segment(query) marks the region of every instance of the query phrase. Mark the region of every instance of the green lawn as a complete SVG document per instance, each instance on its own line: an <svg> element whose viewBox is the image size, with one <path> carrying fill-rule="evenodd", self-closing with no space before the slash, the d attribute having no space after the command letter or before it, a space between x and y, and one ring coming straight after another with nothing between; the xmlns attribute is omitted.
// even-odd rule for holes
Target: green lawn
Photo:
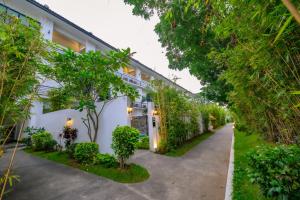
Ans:
<svg viewBox="0 0 300 200"><path fill-rule="evenodd" d="M263 196L259 189L258 185L255 185L250 182L246 170L247 166L247 162L246 153L250 150L254 148L259 145L268 145L264 140L260 138L258 134L254 134L248 135L246 133L235 130L234 158L235 158L234 162L234 166L233 189L233 200L267 200Z"/></svg>
<svg viewBox="0 0 300 200"><path fill-rule="evenodd" d="M82 165L78 163L74 160L69 158L69 156L64 152L42 152L44 151L35 152L29 149L25 149L26 152L39 157L59 163L66 165L83 170L90 173L94 174L122 183L135 183L144 181L148 179L150 175L146 169L138 165L134 164L130 164L129 168L125 170L122 170L118 168L106 168L100 165L89 165L91 166Z"/></svg>
<svg viewBox="0 0 300 200"><path fill-rule="evenodd" d="M209 137L215 133L213 132L207 132L202 134L198 136L197 136L192 139L188 141L183 145L175 150L173 150L165 154L165 155L173 157L179 157L183 155L189 151L194 147Z"/></svg>

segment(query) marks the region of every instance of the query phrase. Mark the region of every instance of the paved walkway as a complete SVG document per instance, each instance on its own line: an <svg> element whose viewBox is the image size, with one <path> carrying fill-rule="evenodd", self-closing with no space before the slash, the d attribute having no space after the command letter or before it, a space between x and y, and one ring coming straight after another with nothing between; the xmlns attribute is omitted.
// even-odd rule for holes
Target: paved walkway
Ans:
<svg viewBox="0 0 300 200"><path fill-rule="evenodd" d="M218 131L208 139L204 141L184 156L179 158L168 157L144 151L138 151L131 161L141 164L149 170L151 177L146 181L142 183L132 184L121 184L109 180L49 161L32 156L21 151L17 154L14 172L21 176L21 182L15 187L15 191L8 196L7 200L77 200L81 199L94 200L223 200L224 198L227 173L232 133L232 125L227 125ZM5 157L0 160L0 169L3 169Z"/></svg>

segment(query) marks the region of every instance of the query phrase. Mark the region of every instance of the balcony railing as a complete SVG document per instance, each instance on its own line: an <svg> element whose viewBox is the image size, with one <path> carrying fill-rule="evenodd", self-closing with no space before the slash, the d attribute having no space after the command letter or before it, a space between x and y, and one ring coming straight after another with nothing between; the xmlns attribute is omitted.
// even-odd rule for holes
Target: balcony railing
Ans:
<svg viewBox="0 0 300 200"><path fill-rule="evenodd" d="M138 86L143 88L150 87L150 84L148 82L141 80L139 80L132 76L118 72L116 72L116 75L120 77L125 81L133 85Z"/></svg>
<svg viewBox="0 0 300 200"><path fill-rule="evenodd" d="M37 21L17 11L1 3L0 4L0 13L4 13L11 16L14 16L20 19L22 23L23 24L27 26L30 26L30 21L33 21L39 24L40 26L40 22Z"/></svg>
<svg viewBox="0 0 300 200"><path fill-rule="evenodd" d="M132 105L133 108L140 109L146 109L147 107L147 102L133 102Z"/></svg>

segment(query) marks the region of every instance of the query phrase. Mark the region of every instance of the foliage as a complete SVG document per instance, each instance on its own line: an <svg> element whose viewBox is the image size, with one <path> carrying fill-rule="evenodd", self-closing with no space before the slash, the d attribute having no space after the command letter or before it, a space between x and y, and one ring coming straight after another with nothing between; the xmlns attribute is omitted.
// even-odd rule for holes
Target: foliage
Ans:
<svg viewBox="0 0 300 200"><path fill-rule="evenodd" d="M187 141L186 142L186 143L176 149L170 151L165 154L165 155L173 157L179 157L184 155L196 146L203 141L207 139L213 134L215 134L212 132L205 132Z"/></svg>
<svg viewBox="0 0 300 200"><path fill-rule="evenodd" d="M234 134L235 139L234 142L234 163L233 184L233 188L232 199L235 200L265 200L265 198L260 190L258 185L251 183L248 174L247 170L248 166L248 162L247 153L253 149L258 145L263 146L270 145L261 138L259 134L251 134L235 129Z"/></svg>
<svg viewBox="0 0 300 200"><path fill-rule="evenodd" d="M112 140L112 144L111 146L113 150L119 161L121 169L125 168L125 164L127 159L132 155L133 155L137 145L139 137L139 132L137 129L127 126L119 126L113 131Z"/></svg>
<svg viewBox="0 0 300 200"><path fill-rule="evenodd" d="M133 183L142 182L148 179L149 178L149 174L147 170L141 166L135 164L131 164L126 170L121 170L117 168L107 168L101 165L90 165L80 164L73 161L75 160L70 159L70 158L67 153L63 152L34 152L27 148L26 152L30 153L36 156L40 157L59 163L66 165L83 170L84 171L113 180L117 182L124 183Z"/></svg>
<svg viewBox="0 0 300 200"><path fill-rule="evenodd" d="M236 118L242 125L247 123L247 127L252 132L261 132L274 141L285 143L293 143L300 127L300 113L298 105L300 101L300 96L291 93L299 90L300 75L299 66L299 41L300 33L299 26L281 1L260 1L256 0L242 1L228 0L224 1L208 0L210 1L195 0L183 1L179 0L171 1L145 0L124 0L129 4L134 6L133 13L148 18L156 12L160 19L155 29L163 46L166 47L170 66L177 69L188 68L192 74L199 78L201 82L205 87L202 92L206 98L228 104L231 110L236 113ZM300 6L300 1L292 1L296 7Z"/></svg>
<svg viewBox="0 0 300 200"><path fill-rule="evenodd" d="M219 12L214 10L211 5L211 1L193 0L185 1L177 0L171 1L149 0L124 0L124 2L133 6L133 14L141 16L148 19L155 13L159 16L159 21L155 27L155 31L158 35L162 46L166 48L166 55L169 61L169 68L181 70L185 68L189 69L190 73L197 77L201 82L204 87L202 89L202 96L221 103L227 103L227 92L231 90L231 86L223 80L219 79L220 74L224 71L225 66L221 65L217 65L206 56L210 53L211 49L223 49L227 43L222 40L215 39L216 34L213 30L213 22L210 24L212 18L214 13L219 14Z"/></svg>
<svg viewBox="0 0 300 200"><path fill-rule="evenodd" d="M158 144L159 150L162 153L175 149L181 145L187 140L199 134L199 116L198 103L181 92L169 86L164 85L161 81L154 81L153 84L155 92L152 92L153 99L157 107L158 113L160 120L160 127L159 131L160 137L160 144Z"/></svg>
<svg viewBox="0 0 300 200"><path fill-rule="evenodd" d="M107 168L110 168L118 166L118 163L115 157L110 155L111 154L102 154L98 153L96 156L94 163L95 164L99 164Z"/></svg>
<svg viewBox="0 0 300 200"><path fill-rule="evenodd" d="M224 125L226 122L226 117L230 114L228 113L227 113L225 109L215 104L205 104L199 106L204 126L204 131L208 131L209 126L210 124L214 127L212 128L217 128Z"/></svg>
<svg viewBox="0 0 300 200"><path fill-rule="evenodd" d="M250 167L249 174L251 181L258 184L263 192L264 195L268 197L275 197L278 199L300 199L300 148L296 146L288 146L280 145L282 146L268 147L260 147L256 149L249 153L249 165Z"/></svg>
<svg viewBox="0 0 300 200"><path fill-rule="evenodd" d="M53 88L47 92L47 98L40 98L41 102L43 102L44 107L43 109L43 113L53 112L56 111L64 109L68 109L73 108L75 103L74 102L75 100L71 98L68 94L68 91L63 90L61 89Z"/></svg>
<svg viewBox="0 0 300 200"><path fill-rule="evenodd" d="M139 140L137 144L137 148L140 149L149 149L149 136L143 136L139 138Z"/></svg>
<svg viewBox="0 0 300 200"><path fill-rule="evenodd" d="M17 123L27 118L28 118L30 105L33 99L37 94L37 87L39 83L39 78L36 74L44 67L44 63L48 60L48 52L47 48L48 44L42 38L39 25L35 22L27 19L27 25L25 25L18 18L7 15L0 11L0 92L0 137L8 138L11 131Z"/></svg>
<svg viewBox="0 0 300 200"><path fill-rule="evenodd" d="M29 110L32 102L37 95L37 90L39 85L42 80L38 75L41 69L45 67L45 63L50 63L48 57L49 53L48 49L49 45L43 38L40 32L40 27L38 23L28 18L19 19L15 16L8 15L0 11L0 139L1 143L0 152L0 158L2 153L3 147L10 137L17 123L20 123L24 125L25 121L29 116ZM0 179L4 181L1 186L0 199L2 199L7 183L10 183L15 176L10 174L13 165L9 165L7 169L1 174ZM18 140L20 139L24 126L21 126L20 132ZM15 153L11 153L11 161L13 161L15 157Z"/></svg>
<svg viewBox="0 0 300 200"><path fill-rule="evenodd" d="M70 143L70 144L66 146L66 152L69 156L70 158L74 158L75 150L78 143Z"/></svg>
<svg viewBox="0 0 300 200"><path fill-rule="evenodd" d="M55 90L55 99L60 98L62 95L63 104L69 104L69 101L74 101L75 109L86 112L86 117L82 119L84 124L87 128L87 133L91 142L96 142L98 134L100 117L105 105L110 101L122 95L127 96L133 99L137 96L136 90L127 84L119 77L114 73L120 68L127 64L129 59L130 51L129 49L117 51L112 51L105 53L91 51L79 54L69 49L62 54L60 52L55 55L53 61L54 65L51 69L47 69L48 77L55 80L63 86ZM53 101L50 95L49 101Z"/></svg>
<svg viewBox="0 0 300 200"><path fill-rule="evenodd" d="M73 144L76 138L77 138L78 130L76 128L72 128L67 126L65 126L63 130L62 136L65 140L65 145L67 149L69 145Z"/></svg>
<svg viewBox="0 0 300 200"><path fill-rule="evenodd" d="M98 144L91 142L85 142L83 143L78 143L75 148L74 157L79 163L87 164L88 165L93 164L95 158L99 151L99 147Z"/></svg>
<svg viewBox="0 0 300 200"><path fill-rule="evenodd" d="M58 143L55 141L50 133L46 131L42 131L32 135L31 140L33 150L38 151L42 150L49 151L53 150L55 145Z"/></svg>
<svg viewBox="0 0 300 200"><path fill-rule="evenodd" d="M22 142L27 146L31 146L32 144L31 139L32 135L36 134L37 133L44 132L45 130L45 128L30 127L26 127L26 129L24 131L24 135L25 135L27 136L23 138Z"/></svg>
<svg viewBox="0 0 300 200"><path fill-rule="evenodd" d="M20 177L17 175L10 175L8 178L9 187L11 188L18 182L20 182ZM0 177L0 188L2 189L3 186L5 182L5 178L4 177ZM11 189L9 189L5 191L4 194L5 195L11 191L13 190Z"/></svg>

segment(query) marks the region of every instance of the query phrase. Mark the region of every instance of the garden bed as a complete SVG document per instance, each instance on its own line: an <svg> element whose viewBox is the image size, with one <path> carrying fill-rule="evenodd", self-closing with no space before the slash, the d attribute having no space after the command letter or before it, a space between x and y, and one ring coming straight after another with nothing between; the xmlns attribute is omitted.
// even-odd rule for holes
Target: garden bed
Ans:
<svg viewBox="0 0 300 200"><path fill-rule="evenodd" d="M80 164L73 159L70 159L68 154L65 152L55 152L33 151L30 149L25 149L24 151L33 155L49 160L66 165L83 170L84 171L100 176L110 179L117 182L124 183L133 183L142 182L148 179L150 175L149 174L147 170L141 166L134 164L130 164L127 168L122 170L122 169L111 167L113 168L107 168L98 164L99 165L88 165Z"/></svg>
<svg viewBox="0 0 300 200"><path fill-rule="evenodd" d="M192 149L197 145L208 138L215 133L213 132L206 132L189 140L184 144L178 148L169 152L168 151L165 155L173 157L178 157L182 156L188 152Z"/></svg>

